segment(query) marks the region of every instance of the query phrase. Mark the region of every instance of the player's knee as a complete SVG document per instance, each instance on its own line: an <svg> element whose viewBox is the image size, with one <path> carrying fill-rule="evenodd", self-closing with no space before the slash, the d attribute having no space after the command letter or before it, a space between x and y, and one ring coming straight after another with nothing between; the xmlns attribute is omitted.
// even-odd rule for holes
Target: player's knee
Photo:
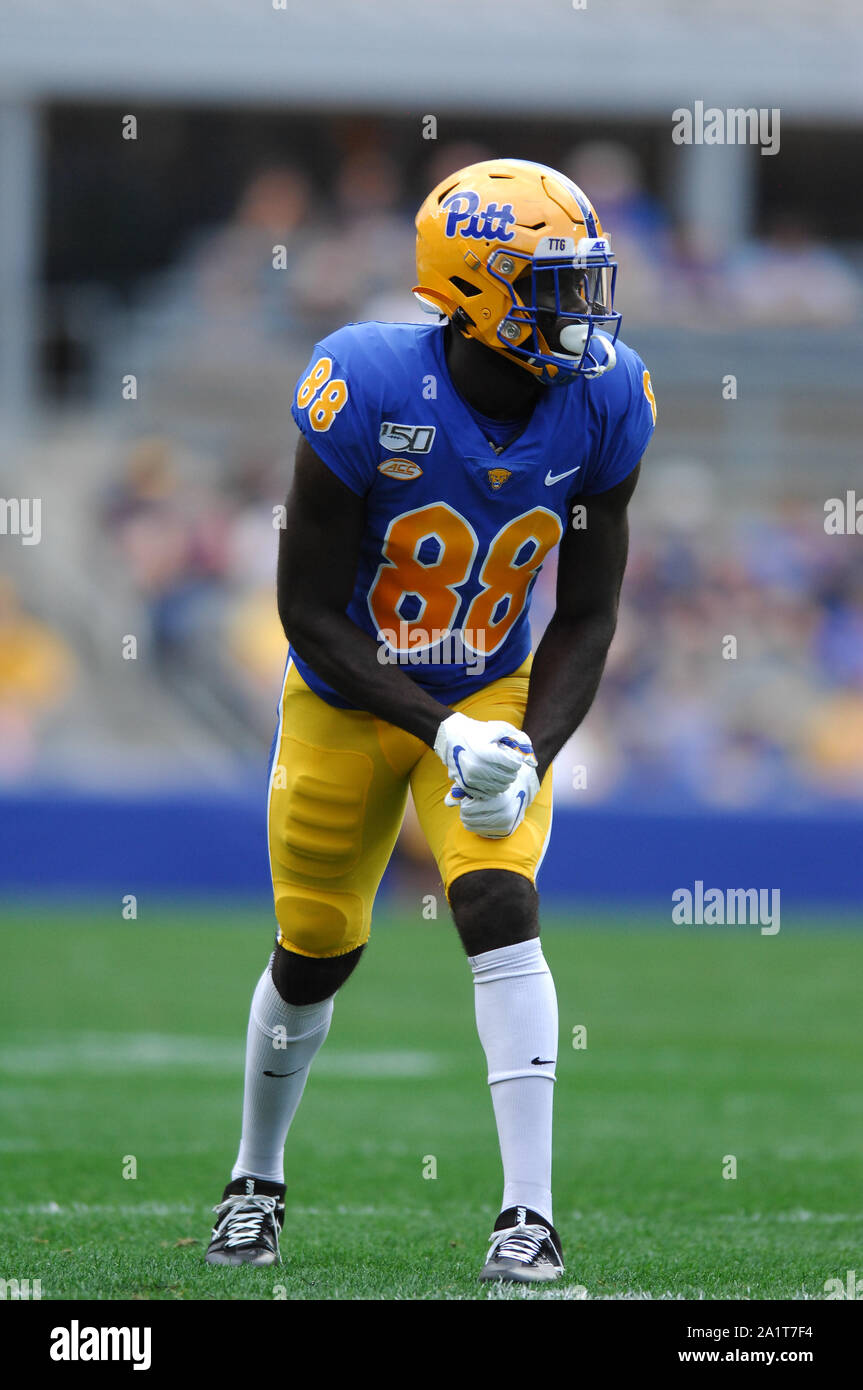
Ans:
<svg viewBox="0 0 863 1390"><path fill-rule="evenodd" d="M277 944L271 968L272 979L276 989L284 1001L295 1006L313 1004L329 998L341 987L353 971L364 948L362 945L347 953L336 957L318 958L299 955Z"/></svg>
<svg viewBox="0 0 863 1390"><path fill-rule="evenodd" d="M330 889L319 889L294 884L276 883L274 887L275 914L279 925L279 943L300 955L319 957L342 955L364 943L368 935L365 910L362 898L358 894Z"/></svg>
<svg viewBox="0 0 863 1390"><path fill-rule="evenodd" d="M449 899L458 931L467 954L475 955L539 936L538 895L533 884L523 875L500 869L482 869L463 874L451 884Z"/></svg>

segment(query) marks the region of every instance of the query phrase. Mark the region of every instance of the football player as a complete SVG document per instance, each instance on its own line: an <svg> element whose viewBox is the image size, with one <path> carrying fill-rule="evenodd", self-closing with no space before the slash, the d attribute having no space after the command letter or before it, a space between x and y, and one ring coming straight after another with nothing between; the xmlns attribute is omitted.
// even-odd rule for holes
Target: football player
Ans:
<svg viewBox="0 0 863 1390"><path fill-rule="evenodd" d="M328 1034L336 992L357 966L368 938L375 895L398 835L410 789L475 980L476 1023L486 1058L505 1184L481 1279L532 1282L556 1280L564 1269L551 1196L552 1099L558 1041L557 997L540 942L536 880L552 822L552 761L591 708L613 633L627 552L627 509L657 414L650 376L639 356L619 340L620 315L613 306L617 266L591 201L568 178L542 164L501 158L455 172L430 193L417 215L417 295L436 317L430 324L350 323L316 345L294 396L293 416L301 432L278 561L277 598L290 647L271 762L267 821L278 941L253 996L248 1032L242 1138L206 1257L211 1264L274 1264L284 1215L283 1149L315 1056ZM553 547L559 547L556 610L533 655L527 613L536 576Z"/></svg>

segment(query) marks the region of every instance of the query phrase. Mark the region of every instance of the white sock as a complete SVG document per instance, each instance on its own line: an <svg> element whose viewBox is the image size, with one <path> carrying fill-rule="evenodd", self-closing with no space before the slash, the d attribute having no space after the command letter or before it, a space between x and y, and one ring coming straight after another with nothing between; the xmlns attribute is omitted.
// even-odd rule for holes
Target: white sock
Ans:
<svg viewBox="0 0 863 1390"><path fill-rule="evenodd" d="M503 1210L516 1205L528 1206L552 1222L551 1171L552 1109L558 1039L558 1015L555 988L538 938L469 957L474 977L477 1030L486 1055L504 1174Z"/></svg>
<svg viewBox="0 0 863 1390"><path fill-rule="evenodd" d="M333 996L319 1003L297 1006L285 1002L276 989L270 973L272 958L259 981L252 1000L247 1038L242 1137L232 1177L252 1176L275 1182L284 1182L284 1148L288 1131L300 1102L312 1062L328 1033L333 1011Z"/></svg>

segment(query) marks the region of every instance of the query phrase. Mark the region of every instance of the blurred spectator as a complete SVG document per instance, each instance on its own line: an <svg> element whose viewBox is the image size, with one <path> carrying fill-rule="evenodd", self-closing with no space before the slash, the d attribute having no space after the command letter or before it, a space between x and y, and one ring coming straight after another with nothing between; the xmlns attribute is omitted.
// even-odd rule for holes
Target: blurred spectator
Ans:
<svg viewBox="0 0 863 1390"><path fill-rule="evenodd" d="M283 504L289 487L293 464L289 458L252 457L244 460L228 474L226 486L230 523L227 545L227 576L238 589L261 588L273 590L277 556L279 531L273 509Z"/></svg>
<svg viewBox="0 0 863 1390"><path fill-rule="evenodd" d="M303 248L316 241L310 185L304 173L292 166L278 166L258 172L243 190L232 218L221 227L193 235L164 289L167 313L182 326L184 336L194 332L199 355L236 361L239 352L260 356L274 343L289 341L291 333L302 331L303 320L298 265ZM283 253L284 265L275 266L274 255ZM172 338L170 349L178 347Z"/></svg>
<svg viewBox="0 0 863 1390"><path fill-rule="evenodd" d="M273 723L287 652L287 642L277 613L274 584L264 589L257 589L238 598L225 613L225 658L233 667L224 673L228 680L234 679L244 695L248 713L266 729Z"/></svg>
<svg viewBox="0 0 863 1390"><path fill-rule="evenodd" d="M668 228L668 218L660 202L645 191L637 158L625 145L609 141L598 141L583 144L571 150L564 160L562 171L582 188L596 208L602 221L615 229L615 234L638 240L661 253Z"/></svg>
<svg viewBox="0 0 863 1390"><path fill-rule="evenodd" d="M752 243L729 262L726 273L727 306L746 324L797 326L804 335L808 325L825 326L856 322L860 313L861 293L858 279L838 254L815 238L809 216L789 214L773 218L766 239L759 243Z"/></svg>
<svg viewBox="0 0 863 1390"><path fill-rule="evenodd" d="M413 210L408 204L396 162L377 148L351 153L342 162L336 177L331 200L324 206L327 226L298 264L297 277L306 313L334 320L385 318L408 321L421 316L410 292L415 276Z"/></svg>
<svg viewBox="0 0 863 1390"><path fill-rule="evenodd" d="M176 488L176 480L173 469L171 447L168 441L157 437L143 439L135 444L119 479L111 484L103 501L102 515L108 528L115 528L143 513L158 509L172 498Z"/></svg>
<svg viewBox="0 0 863 1390"><path fill-rule="evenodd" d="M151 438L135 445L127 462L125 477L104 496L102 511L121 560L124 579L132 581L148 611L155 654L161 661L187 663L200 644L213 638L223 600L222 587L228 564L228 542L232 517L213 477L212 486L179 479L169 442Z"/></svg>
<svg viewBox="0 0 863 1390"><path fill-rule="evenodd" d="M230 476L228 485L232 506L227 548L228 560L226 575L231 587L225 606L223 634L219 644L225 655L220 665L220 680L232 687L234 703L240 703L249 719L264 731L271 725L287 653L287 643L276 608L275 577L280 530L274 523L274 508L283 502L290 470L286 461L246 460Z"/></svg>
<svg viewBox="0 0 863 1390"><path fill-rule="evenodd" d="M0 780L11 783L19 780L29 772L36 759L40 737L46 717L67 699L74 676L74 662L71 651L63 638L48 625L22 610L12 579L0 575Z"/></svg>
<svg viewBox="0 0 863 1390"><path fill-rule="evenodd" d="M808 724L804 752L809 771L814 781L837 795L863 799L863 688L850 689L836 689L817 710Z"/></svg>
<svg viewBox="0 0 863 1390"><path fill-rule="evenodd" d="M293 167L283 166L265 170L254 177L243 192L232 220L209 240L202 249L198 269L205 298L212 296L226 302L235 299L239 301L258 292L261 262L272 261L273 244L283 244L292 253L310 212L310 190L305 175Z"/></svg>

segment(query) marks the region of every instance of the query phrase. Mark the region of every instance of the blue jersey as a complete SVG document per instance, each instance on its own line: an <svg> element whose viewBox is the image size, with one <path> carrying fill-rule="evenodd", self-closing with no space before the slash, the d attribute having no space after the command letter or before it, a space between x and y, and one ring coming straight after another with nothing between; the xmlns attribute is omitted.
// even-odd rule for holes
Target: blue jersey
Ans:
<svg viewBox="0 0 863 1390"><path fill-rule="evenodd" d="M637 354L618 340L616 366L600 377L544 391L522 433L503 448L490 441L451 381L445 359L443 326L368 322L347 325L318 343L293 398L292 416L317 455L366 505L366 519L355 588L346 615L377 641L380 661L398 665L434 697L449 705L518 668L530 652L529 608L532 588L546 556L559 543L579 498L606 491L622 481L638 463L654 431L655 405L649 374ZM304 679L324 700L346 709L351 706L294 653L292 658Z"/></svg>

